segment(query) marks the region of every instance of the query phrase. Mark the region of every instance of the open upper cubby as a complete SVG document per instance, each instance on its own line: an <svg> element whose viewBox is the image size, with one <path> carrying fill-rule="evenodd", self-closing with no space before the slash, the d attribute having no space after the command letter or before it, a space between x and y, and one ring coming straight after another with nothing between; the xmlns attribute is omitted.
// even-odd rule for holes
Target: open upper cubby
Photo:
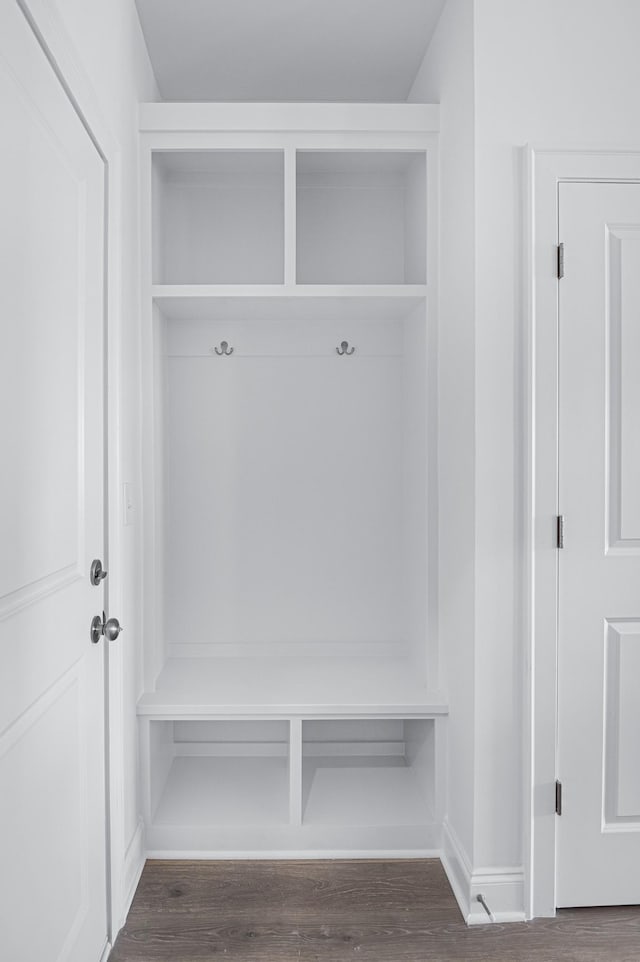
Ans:
<svg viewBox="0 0 640 962"><path fill-rule="evenodd" d="M426 158L424 152L396 151L302 151L297 152L297 284L426 284Z"/></svg>
<svg viewBox="0 0 640 962"><path fill-rule="evenodd" d="M154 151L152 158L153 282L159 284L282 284L284 280L284 153L277 150L182 150L178 151Z"/></svg>

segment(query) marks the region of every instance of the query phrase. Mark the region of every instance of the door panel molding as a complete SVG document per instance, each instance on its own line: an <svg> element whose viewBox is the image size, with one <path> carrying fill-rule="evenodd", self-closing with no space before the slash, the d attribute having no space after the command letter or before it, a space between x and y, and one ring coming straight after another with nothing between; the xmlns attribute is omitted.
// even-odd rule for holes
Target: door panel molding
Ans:
<svg viewBox="0 0 640 962"><path fill-rule="evenodd" d="M640 330L626 329L624 322L624 301L632 284L637 289L640 282L636 271L629 268L628 248L632 244L640 250L640 226L609 224L606 230L606 299L607 309L606 324L608 357L607 362L607 394L609 406L607 498L608 506L607 555L640 555L640 450L625 421L625 410L640 408L640 390L637 373L640 368Z"/></svg>
<svg viewBox="0 0 640 962"><path fill-rule="evenodd" d="M89 816L87 804L86 759L88 748L84 729L82 704L83 694L82 660L78 660L0 734L0 780L15 781L15 774L11 769L12 753L19 752L27 739L52 740L47 755L51 761L57 750L63 754L67 767L63 772L56 765L56 785L43 785L40 792L32 791L27 779L46 781L45 773L24 772L20 764L17 769L23 772L20 780L25 786L25 799L20 811L26 822L23 833L13 829L22 853L15 863L26 872L25 886L37 865L31 866L24 859L34 858L38 864L44 856L42 835L48 835L54 848L64 850L64 860L58 859L61 875L64 866L67 877L54 897L60 902L57 915L63 915L66 890L73 886L74 877L79 890L74 918L64 926L67 936L57 947L51 933L42 932L47 952L57 951L54 957L61 962L66 959L88 914L90 904L88 852ZM45 789L49 791L61 790L70 796L66 807L69 823L65 827L59 823L48 827L30 809L44 804L42 808L47 809ZM70 753L68 745L57 744L56 714L67 711L78 718L73 730L77 737L74 753ZM73 834L80 827L81 841L77 847L78 859L74 866L70 857ZM22 847L28 832L30 844L26 854ZM75 767L76 783L70 783L74 773L71 766ZM8 856L8 865L15 861ZM12 884L19 884L14 876ZM66 731L69 726L59 725ZM44 724L44 731L37 731Z"/></svg>
<svg viewBox="0 0 640 962"><path fill-rule="evenodd" d="M523 532L520 618L525 645L524 712L524 803L525 902L527 917L555 916L555 864L556 830L555 824L557 645L557 578L556 517L558 513L558 287L556 253L558 241L558 185L564 181L640 183L640 144L638 148L558 149L530 146L523 149L524 214L523 332L519 365L525 375L519 389L520 430L523 440L516 482L526 521ZM616 537L617 529L611 518L611 553L640 551L639 547Z"/></svg>
<svg viewBox="0 0 640 962"><path fill-rule="evenodd" d="M638 745L640 741L640 702L637 697L637 680L640 675L640 614L637 618L607 619L605 625L605 727L604 790L602 824L602 832L640 832L640 770L637 763Z"/></svg>
<svg viewBox="0 0 640 962"><path fill-rule="evenodd" d="M83 576L78 564L74 563L57 571L52 572L39 579L24 585L12 591L0 596L0 620L3 620L42 600L49 595L54 593L81 580Z"/></svg>

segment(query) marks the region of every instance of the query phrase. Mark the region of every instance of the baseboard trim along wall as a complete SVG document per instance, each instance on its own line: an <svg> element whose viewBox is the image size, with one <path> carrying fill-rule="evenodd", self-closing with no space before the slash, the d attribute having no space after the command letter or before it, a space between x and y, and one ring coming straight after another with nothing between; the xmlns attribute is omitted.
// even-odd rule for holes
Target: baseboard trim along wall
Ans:
<svg viewBox="0 0 640 962"><path fill-rule="evenodd" d="M524 875L522 867L502 867L473 869L464 849L451 826L445 821L443 827L443 845L441 860L464 919L468 925L486 924L524 921L526 917L524 909ZM482 895L484 904L477 897Z"/></svg>
<svg viewBox="0 0 640 962"><path fill-rule="evenodd" d="M108 959L113 947L111 943L107 942L101 955L99 962L107 962Z"/></svg>
<svg viewBox="0 0 640 962"><path fill-rule="evenodd" d="M124 901L121 924L125 921L133 900L144 866L146 858L144 839L144 824L141 816L137 826L126 850L124 866Z"/></svg>

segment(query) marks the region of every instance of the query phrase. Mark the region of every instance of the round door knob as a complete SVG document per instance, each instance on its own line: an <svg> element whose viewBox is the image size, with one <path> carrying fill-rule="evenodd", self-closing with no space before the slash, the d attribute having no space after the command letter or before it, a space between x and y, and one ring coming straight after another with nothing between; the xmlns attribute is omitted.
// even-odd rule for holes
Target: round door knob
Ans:
<svg viewBox="0 0 640 962"><path fill-rule="evenodd" d="M103 633L108 641L115 641L123 629L120 624L117 618L113 617L104 622Z"/></svg>

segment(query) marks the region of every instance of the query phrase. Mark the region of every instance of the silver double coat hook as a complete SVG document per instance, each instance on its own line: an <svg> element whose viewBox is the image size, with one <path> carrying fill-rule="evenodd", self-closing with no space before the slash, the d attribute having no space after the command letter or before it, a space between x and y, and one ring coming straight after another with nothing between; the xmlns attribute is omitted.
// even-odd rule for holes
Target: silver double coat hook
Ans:
<svg viewBox="0 0 640 962"><path fill-rule="evenodd" d="M220 345L211 349L217 356L229 356L234 353L234 348L230 346L226 340L221 340ZM337 354L341 356L350 356L354 354L356 350L354 346L350 346L348 341L344 340L336 349Z"/></svg>

